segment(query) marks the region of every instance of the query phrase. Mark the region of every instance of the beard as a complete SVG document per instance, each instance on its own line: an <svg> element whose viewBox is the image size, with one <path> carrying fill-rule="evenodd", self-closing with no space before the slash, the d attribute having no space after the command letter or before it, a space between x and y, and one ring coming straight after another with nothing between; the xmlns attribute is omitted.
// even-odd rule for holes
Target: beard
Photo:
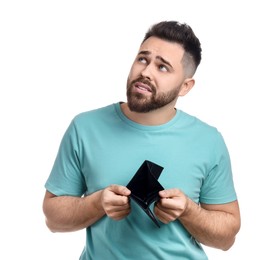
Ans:
<svg viewBox="0 0 279 260"><path fill-rule="evenodd" d="M156 89L150 82L145 79L141 77L131 82L130 85L127 81L127 103L130 110L134 112L142 113L146 113L163 107L167 105L173 101L177 98L180 91L181 87L179 86L167 92L161 93L157 93ZM133 89L133 85L137 82L141 82L147 85L151 88L151 96L147 96L141 93L134 93L132 89Z"/></svg>

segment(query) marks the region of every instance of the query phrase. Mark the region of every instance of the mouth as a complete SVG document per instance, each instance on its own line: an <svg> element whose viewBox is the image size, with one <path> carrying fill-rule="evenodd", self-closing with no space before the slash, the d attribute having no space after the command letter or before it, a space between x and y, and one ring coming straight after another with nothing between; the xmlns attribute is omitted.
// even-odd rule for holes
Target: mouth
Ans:
<svg viewBox="0 0 279 260"><path fill-rule="evenodd" d="M152 91L151 87L146 84L145 84L141 82L136 82L134 85L135 88L141 92L148 92L152 93Z"/></svg>

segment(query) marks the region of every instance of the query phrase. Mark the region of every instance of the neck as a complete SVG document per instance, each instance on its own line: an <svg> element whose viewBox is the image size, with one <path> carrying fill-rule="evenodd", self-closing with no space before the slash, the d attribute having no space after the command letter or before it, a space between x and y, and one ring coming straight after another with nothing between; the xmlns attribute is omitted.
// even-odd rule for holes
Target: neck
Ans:
<svg viewBox="0 0 279 260"><path fill-rule="evenodd" d="M131 120L139 124L150 126L152 126L164 124L171 120L175 115L176 114L176 110L172 104L167 105L159 109L154 110L146 113L140 113L131 111L128 106L127 103L122 103L121 106L122 112Z"/></svg>

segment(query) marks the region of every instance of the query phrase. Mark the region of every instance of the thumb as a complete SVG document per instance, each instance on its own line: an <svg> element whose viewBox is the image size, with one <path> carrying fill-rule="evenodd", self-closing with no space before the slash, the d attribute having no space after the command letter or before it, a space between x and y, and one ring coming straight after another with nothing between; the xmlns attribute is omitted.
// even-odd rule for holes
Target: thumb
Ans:
<svg viewBox="0 0 279 260"><path fill-rule="evenodd" d="M115 193L119 195L128 196L130 195L131 191L125 186L113 184L114 185L110 185L110 190Z"/></svg>

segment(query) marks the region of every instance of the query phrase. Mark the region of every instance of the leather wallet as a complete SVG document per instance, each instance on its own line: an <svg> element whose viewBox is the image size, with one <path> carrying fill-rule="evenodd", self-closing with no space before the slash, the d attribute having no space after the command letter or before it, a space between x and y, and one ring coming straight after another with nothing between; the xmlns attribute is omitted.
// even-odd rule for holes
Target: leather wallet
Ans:
<svg viewBox="0 0 279 260"><path fill-rule="evenodd" d="M160 226L158 221L149 207L152 203L160 199L158 192L165 189L163 187L158 181L159 177L164 168L159 165L147 160L145 160L130 181L127 186L127 187L131 192L130 196L144 211L159 228Z"/></svg>

